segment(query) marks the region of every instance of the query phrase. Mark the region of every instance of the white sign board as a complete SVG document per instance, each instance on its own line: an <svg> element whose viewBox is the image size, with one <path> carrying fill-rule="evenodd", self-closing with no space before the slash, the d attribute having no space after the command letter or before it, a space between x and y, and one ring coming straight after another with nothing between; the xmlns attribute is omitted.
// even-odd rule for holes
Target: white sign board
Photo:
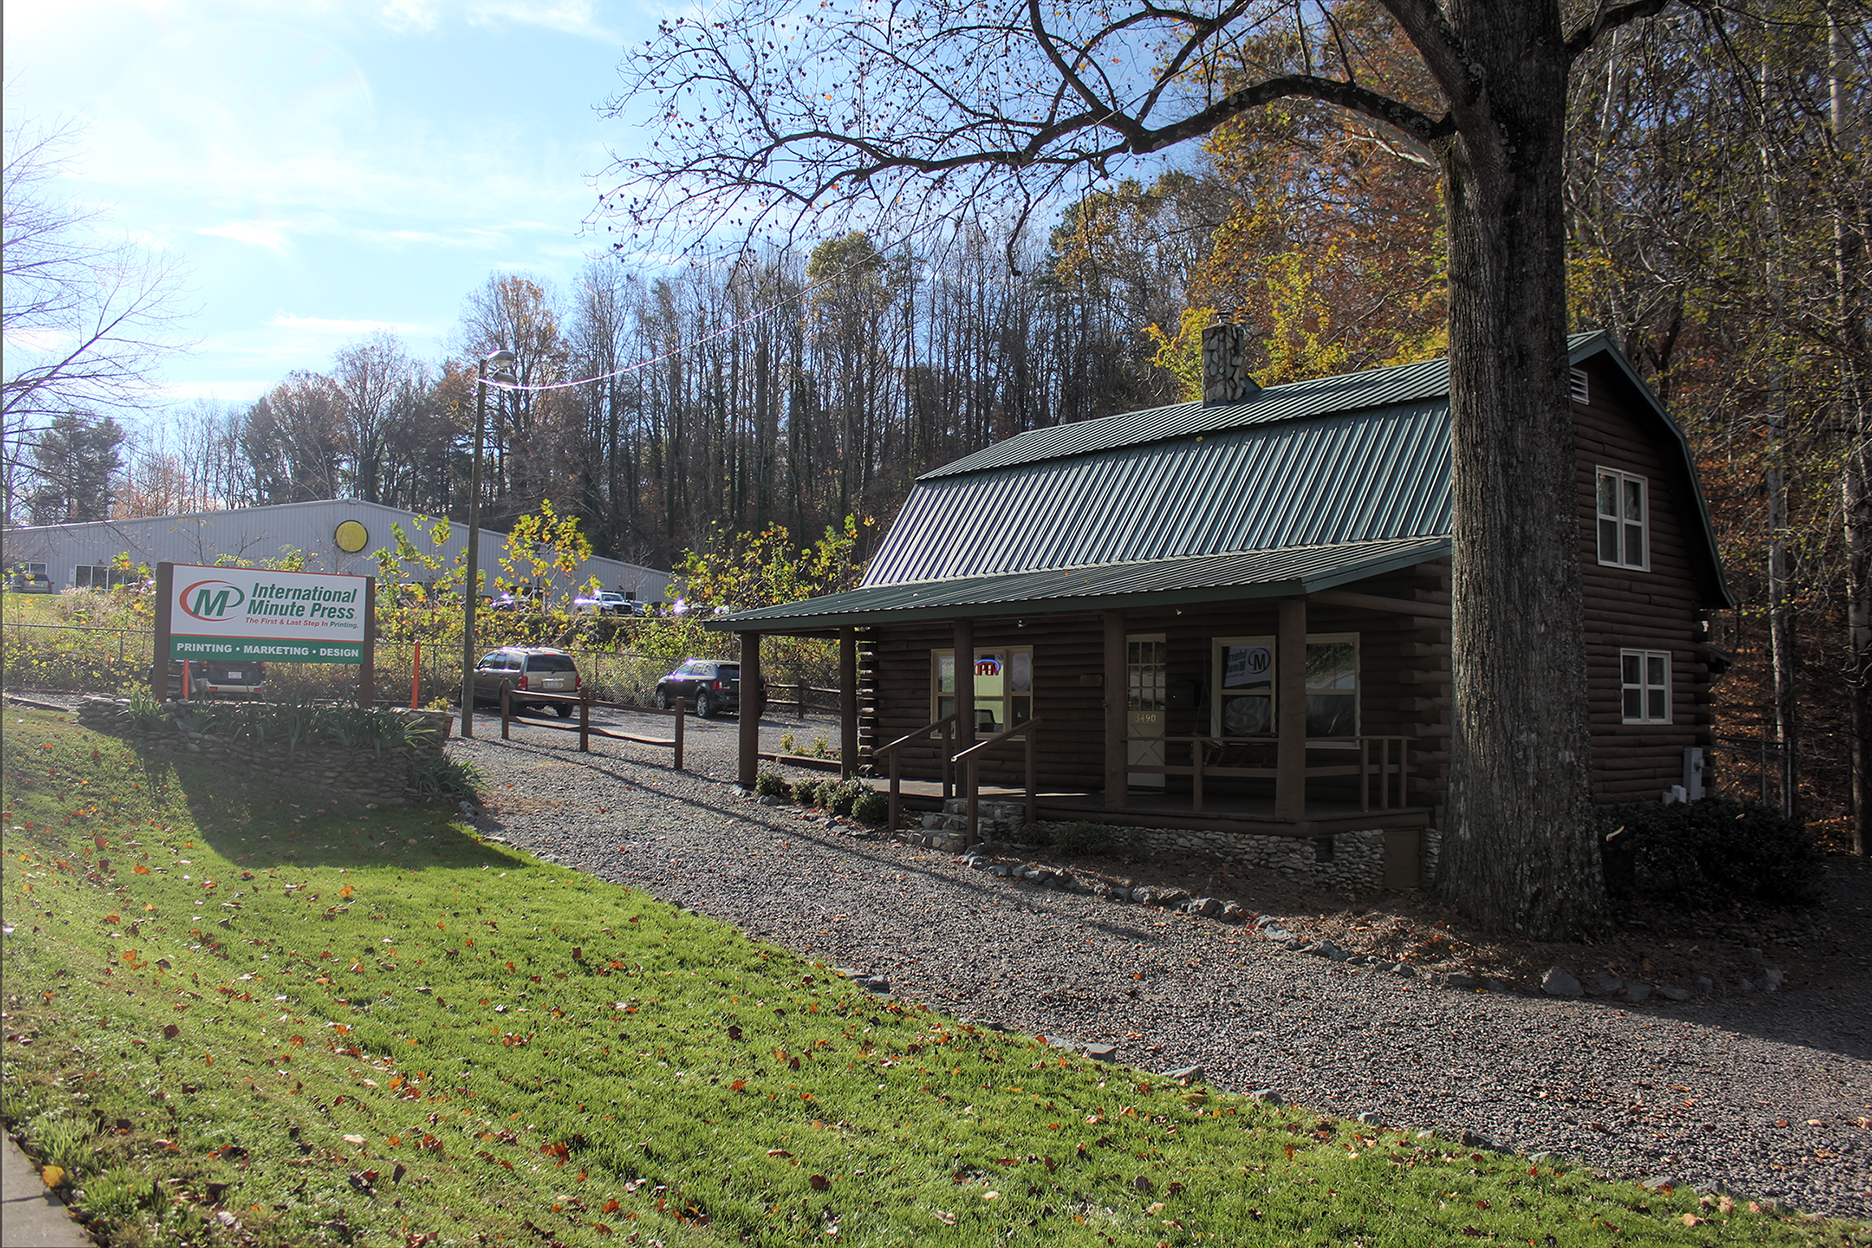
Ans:
<svg viewBox="0 0 1872 1248"><path fill-rule="evenodd" d="M362 664L369 610L367 577L175 564L170 602L164 605L170 618L170 657L177 659L254 659L284 662Z"/></svg>

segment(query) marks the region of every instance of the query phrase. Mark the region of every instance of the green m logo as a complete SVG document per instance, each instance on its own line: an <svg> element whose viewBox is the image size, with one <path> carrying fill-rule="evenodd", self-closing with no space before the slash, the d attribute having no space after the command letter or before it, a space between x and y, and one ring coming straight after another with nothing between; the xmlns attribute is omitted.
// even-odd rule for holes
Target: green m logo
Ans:
<svg viewBox="0 0 1872 1248"><path fill-rule="evenodd" d="M246 600L245 592L237 586L223 580L205 580L186 586L178 596L178 603L187 615L209 622L224 620L236 614L241 614Z"/></svg>

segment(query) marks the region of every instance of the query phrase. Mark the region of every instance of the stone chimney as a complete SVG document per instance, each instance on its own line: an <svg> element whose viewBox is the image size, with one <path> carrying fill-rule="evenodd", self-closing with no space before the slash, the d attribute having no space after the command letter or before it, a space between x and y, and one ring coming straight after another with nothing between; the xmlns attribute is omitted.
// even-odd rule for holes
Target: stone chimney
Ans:
<svg viewBox="0 0 1872 1248"><path fill-rule="evenodd" d="M1239 402L1251 399L1262 389L1249 374L1247 365L1249 338L1248 328L1239 324L1217 324L1202 330L1201 352L1202 362L1202 401L1205 406Z"/></svg>

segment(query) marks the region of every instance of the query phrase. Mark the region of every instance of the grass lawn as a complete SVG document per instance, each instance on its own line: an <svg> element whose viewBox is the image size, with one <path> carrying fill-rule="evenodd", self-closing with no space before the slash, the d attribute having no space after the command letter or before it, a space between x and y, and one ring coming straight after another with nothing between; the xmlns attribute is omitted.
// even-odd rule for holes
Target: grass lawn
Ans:
<svg viewBox="0 0 1872 1248"><path fill-rule="evenodd" d="M239 778L212 766L173 765L48 713L8 709L4 744L4 1118L114 1244L660 1245L724 1243L983 1244L1865 1244L1865 1230L1596 1181L1586 1173L1185 1086L863 994L825 968L634 892L482 842L440 808L362 809Z"/></svg>

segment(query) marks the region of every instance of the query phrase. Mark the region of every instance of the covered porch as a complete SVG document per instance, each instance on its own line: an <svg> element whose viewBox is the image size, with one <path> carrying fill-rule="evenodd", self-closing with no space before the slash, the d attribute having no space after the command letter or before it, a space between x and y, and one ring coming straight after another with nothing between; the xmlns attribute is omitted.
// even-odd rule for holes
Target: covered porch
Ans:
<svg viewBox="0 0 1872 1248"><path fill-rule="evenodd" d="M1371 593L1336 587L1409 570L1446 552L1448 542L1431 539L1261 553L1254 567L1230 556L861 590L721 618L710 625L740 633L742 679L758 678L764 634L836 638L839 650L842 772L890 781L894 813L934 808L946 797L1022 801L1033 817L1312 838L1379 828L1420 828L1434 821L1441 741L1412 711L1437 711L1436 698L1400 697L1390 674L1352 679L1353 712L1336 718L1319 708L1333 703L1307 675L1324 648L1308 628L1365 628L1369 652L1390 664L1392 652L1436 650L1435 630L1448 628L1448 597L1391 577ZM759 765L757 722L742 724L739 779L751 786ZM1391 634L1415 636L1428 627L1432 641L1398 644ZM1239 674L1242 654L1269 670ZM973 665L956 674L953 656L976 656ZM1005 659L1016 673L993 684ZM1265 636L1215 638L1226 632L1261 632ZM1356 700L1372 705L1362 724Z"/></svg>

